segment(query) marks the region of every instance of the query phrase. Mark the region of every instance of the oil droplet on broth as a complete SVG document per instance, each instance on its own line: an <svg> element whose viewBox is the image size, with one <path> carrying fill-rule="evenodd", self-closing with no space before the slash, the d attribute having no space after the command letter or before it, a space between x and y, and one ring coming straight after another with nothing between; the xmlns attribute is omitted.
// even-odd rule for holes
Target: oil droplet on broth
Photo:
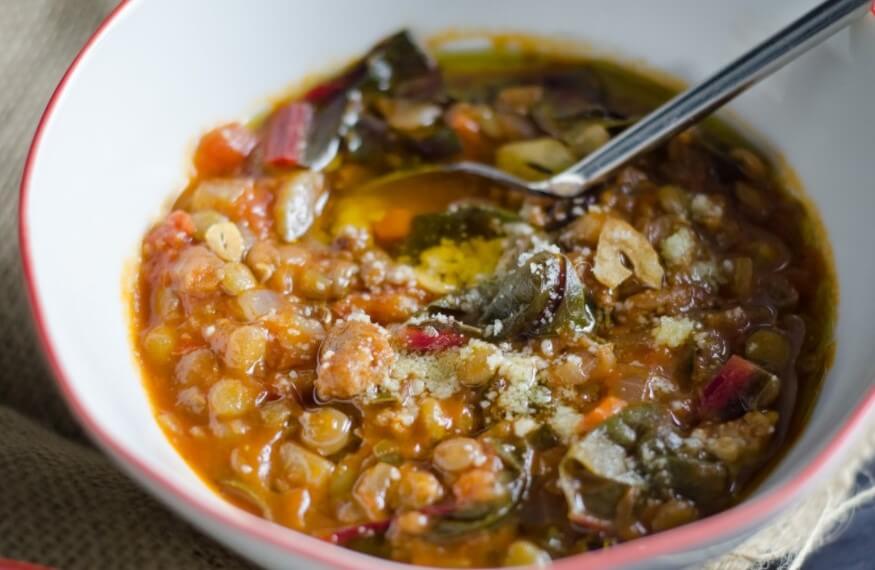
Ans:
<svg viewBox="0 0 875 570"><path fill-rule="evenodd" d="M519 196L509 190L497 187L486 180L464 174L448 173L434 173L403 178L371 188L365 187L360 191L353 190L336 197L330 198L320 223L321 228L333 234L345 226L352 226L369 229L373 223L381 219L390 208L406 209L414 216L421 214L444 211L452 204L459 201L486 200L499 204L510 205L519 201Z"/></svg>

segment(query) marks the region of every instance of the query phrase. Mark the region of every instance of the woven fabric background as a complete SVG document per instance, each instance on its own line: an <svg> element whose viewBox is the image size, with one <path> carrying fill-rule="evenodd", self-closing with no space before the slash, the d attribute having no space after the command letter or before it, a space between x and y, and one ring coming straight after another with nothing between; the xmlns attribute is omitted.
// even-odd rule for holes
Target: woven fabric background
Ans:
<svg viewBox="0 0 875 570"><path fill-rule="evenodd" d="M27 148L45 104L70 61L115 2L111 0L2 0L0 7L0 375L0 558L19 559L69 570L101 568L232 569L252 567L172 515L118 471L111 462L91 446L61 400L40 355L33 332L20 267L17 243L18 186ZM872 448L872 442L864 442L841 476L806 500L804 505L726 557L709 566L723 570L759 567L782 558L799 567L795 555L818 545L843 515L854 473Z"/></svg>

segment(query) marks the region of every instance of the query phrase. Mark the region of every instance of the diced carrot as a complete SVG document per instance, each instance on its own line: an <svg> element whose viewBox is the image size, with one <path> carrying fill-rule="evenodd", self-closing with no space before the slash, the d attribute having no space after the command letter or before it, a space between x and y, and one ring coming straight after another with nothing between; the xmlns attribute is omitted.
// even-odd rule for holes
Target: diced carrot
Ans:
<svg viewBox="0 0 875 570"><path fill-rule="evenodd" d="M293 102L276 110L271 119L265 143L265 149L264 162L270 166L284 168L304 165L307 141L315 115L315 110L312 104L305 102Z"/></svg>
<svg viewBox="0 0 875 570"><path fill-rule="evenodd" d="M475 110L471 105L460 103L450 109L446 117L447 123L456 134L462 144L464 157L471 160L489 160L491 156L491 146L482 130Z"/></svg>
<svg viewBox="0 0 875 570"><path fill-rule="evenodd" d="M605 396L594 409L584 415L579 424L579 431L584 433L590 431L623 409L627 404L627 402L619 398L612 396Z"/></svg>
<svg viewBox="0 0 875 570"><path fill-rule="evenodd" d="M248 128L236 123L232 123L217 128L205 134L201 139L195 153L194 162L197 172L203 176L223 176L232 174L241 166L257 144L257 137Z"/></svg>
<svg viewBox="0 0 875 570"><path fill-rule="evenodd" d="M408 209L402 208L389 208L382 218L373 224L373 230L375 238L382 242L390 242L399 240L407 236L410 231L413 215Z"/></svg>

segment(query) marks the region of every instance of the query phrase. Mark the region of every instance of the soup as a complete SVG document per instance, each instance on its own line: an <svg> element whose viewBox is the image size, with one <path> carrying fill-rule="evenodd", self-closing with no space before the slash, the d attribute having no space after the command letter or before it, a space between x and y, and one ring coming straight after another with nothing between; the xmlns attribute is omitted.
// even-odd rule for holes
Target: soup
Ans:
<svg viewBox="0 0 875 570"><path fill-rule="evenodd" d="M462 567L535 564L673 528L730 507L769 469L801 425L827 364L832 285L813 220L761 153L720 124L691 129L622 168L585 196L565 201L522 195L480 179L445 172L406 178L396 173L462 159L486 162L527 179L545 178L592 152L669 96L670 90L613 64L522 49L428 56L403 32L387 38L341 73L278 105L258 121L222 125L202 136L193 159L195 174L168 214L144 236L134 306L136 343L157 418L180 454L224 498L273 522L358 551L414 564Z"/></svg>

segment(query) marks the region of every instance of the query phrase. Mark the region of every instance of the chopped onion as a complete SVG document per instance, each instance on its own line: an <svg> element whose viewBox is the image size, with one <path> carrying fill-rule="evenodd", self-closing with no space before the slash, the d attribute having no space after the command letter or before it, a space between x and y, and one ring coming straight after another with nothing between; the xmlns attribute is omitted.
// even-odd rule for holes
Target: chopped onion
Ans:
<svg viewBox="0 0 875 570"><path fill-rule="evenodd" d="M646 238L627 222L616 218L608 218L603 224L599 239L593 273L598 281L610 288L615 288L634 273L623 264L623 254L631 262L635 275L647 286L657 289L662 286L664 271L659 261L658 255Z"/></svg>
<svg viewBox="0 0 875 570"><path fill-rule="evenodd" d="M246 319L250 321L256 320L266 315L277 312L283 305L282 297L274 291L263 289L253 289L244 292L239 295L237 299L238 304Z"/></svg>

